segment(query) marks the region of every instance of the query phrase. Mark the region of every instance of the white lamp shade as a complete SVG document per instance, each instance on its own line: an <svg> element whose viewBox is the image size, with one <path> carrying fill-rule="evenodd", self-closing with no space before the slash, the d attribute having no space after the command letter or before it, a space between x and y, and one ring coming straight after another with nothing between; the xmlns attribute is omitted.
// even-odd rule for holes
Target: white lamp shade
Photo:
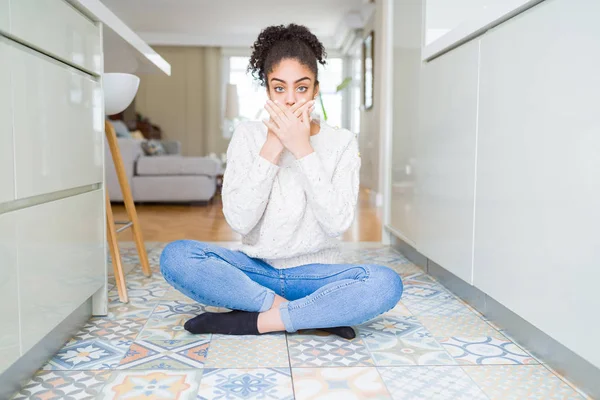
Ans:
<svg viewBox="0 0 600 400"><path fill-rule="evenodd" d="M132 74L120 73L105 73L102 78L103 86L105 109L105 115L112 115L117 114L125 110L132 102L138 90L140 78Z"/></svg>
<svg viewBox="0 0 600 400"><path fill-rule="evenodd" d="M226 98L225 119L232 120L239 117L239 106L237 90L237 85L228 83L226 90Z"/></svg>

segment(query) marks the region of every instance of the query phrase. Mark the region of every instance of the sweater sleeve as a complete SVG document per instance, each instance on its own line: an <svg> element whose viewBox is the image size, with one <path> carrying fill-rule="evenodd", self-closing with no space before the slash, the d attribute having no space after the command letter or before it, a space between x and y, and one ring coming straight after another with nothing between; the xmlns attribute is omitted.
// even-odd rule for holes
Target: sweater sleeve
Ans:
<svg viewBox="0 0 600 400"><path fill-rule="evenodd" d="M279 166L273 164L262 157L251 143L251 132L241 123L232 136L227 152L227 165L223 178L222 198L223 202L223 212L227 222L233 230L243 235L248 234L258 222L264 213Z"/></svg>
<svg viewBox="0 0 600 400"><path fill-rule="evenodd" d="M357 140L353 138L344 150L340 159L335 169L331 181L328 177L323 164L316 151L296 161L303 176L303 185L307 196L307 200L320 224L328 236L335 237L340 235L350 227L354 219L359 187L359 174L361 163Z"/></svg>

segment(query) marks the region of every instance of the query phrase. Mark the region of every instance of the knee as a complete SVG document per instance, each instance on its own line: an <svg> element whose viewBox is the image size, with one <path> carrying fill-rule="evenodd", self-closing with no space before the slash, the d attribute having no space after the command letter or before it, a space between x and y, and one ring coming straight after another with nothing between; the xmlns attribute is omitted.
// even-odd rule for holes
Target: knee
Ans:
<svg viewBox="0 0 600 400"><path fill-rule="evenodd" d="M369 268L371 272L369 277L374 281L376 293L376 297L381 300L381 307L386 311L394 307L399 301L403 292L403 285L401 277L391 268L379 265L370 265Z"/></svg>
<svg viewBox="0 0 600 400"><path fill-rule="evenodd" d="M161 254L160 261L160 269L161 273L167 280L171 277L180 273L182 268L185 268L186 260L188 256L190 247L194 241L188 240L177 240L166 245Z"/></svg>

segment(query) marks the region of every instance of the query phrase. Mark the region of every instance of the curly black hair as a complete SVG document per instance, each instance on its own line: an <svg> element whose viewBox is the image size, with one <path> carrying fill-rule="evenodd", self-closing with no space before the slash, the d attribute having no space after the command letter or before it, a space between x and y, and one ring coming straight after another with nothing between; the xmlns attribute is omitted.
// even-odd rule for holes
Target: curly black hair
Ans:
<svg viewBox="0 0 600 400"><path fill-rule="evenodd" d="M326 53L323 45L309 29L304 26L290 23L287 27L283 25L267 27L261 31L257 39L252 46L253 50L247 71L252 73L253 77L261 82L262 86L267 86L267 76L280 61L286 59L296 59L302 64L308 67L315 75L316 83L318 83L318 73L317 62L326 65Z"/></svg>

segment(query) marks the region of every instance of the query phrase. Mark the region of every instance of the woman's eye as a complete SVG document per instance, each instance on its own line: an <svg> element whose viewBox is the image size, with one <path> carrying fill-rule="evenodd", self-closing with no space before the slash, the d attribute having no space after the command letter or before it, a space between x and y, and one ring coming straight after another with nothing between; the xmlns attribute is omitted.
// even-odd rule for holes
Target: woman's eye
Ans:
<svg viewBox="0 0 600 400"><path fill-rule="evenodd" d="M276 87L274 88L275 92L282 93L284 90L284 88L282 87Z"/></svg>
<svg viewBox="0 0 600 400"><path fill-rule="evenodd" d="M302 93L306 91L308 88L305 86L301 86L299 87L298 87L297 91Z"/></svg>

